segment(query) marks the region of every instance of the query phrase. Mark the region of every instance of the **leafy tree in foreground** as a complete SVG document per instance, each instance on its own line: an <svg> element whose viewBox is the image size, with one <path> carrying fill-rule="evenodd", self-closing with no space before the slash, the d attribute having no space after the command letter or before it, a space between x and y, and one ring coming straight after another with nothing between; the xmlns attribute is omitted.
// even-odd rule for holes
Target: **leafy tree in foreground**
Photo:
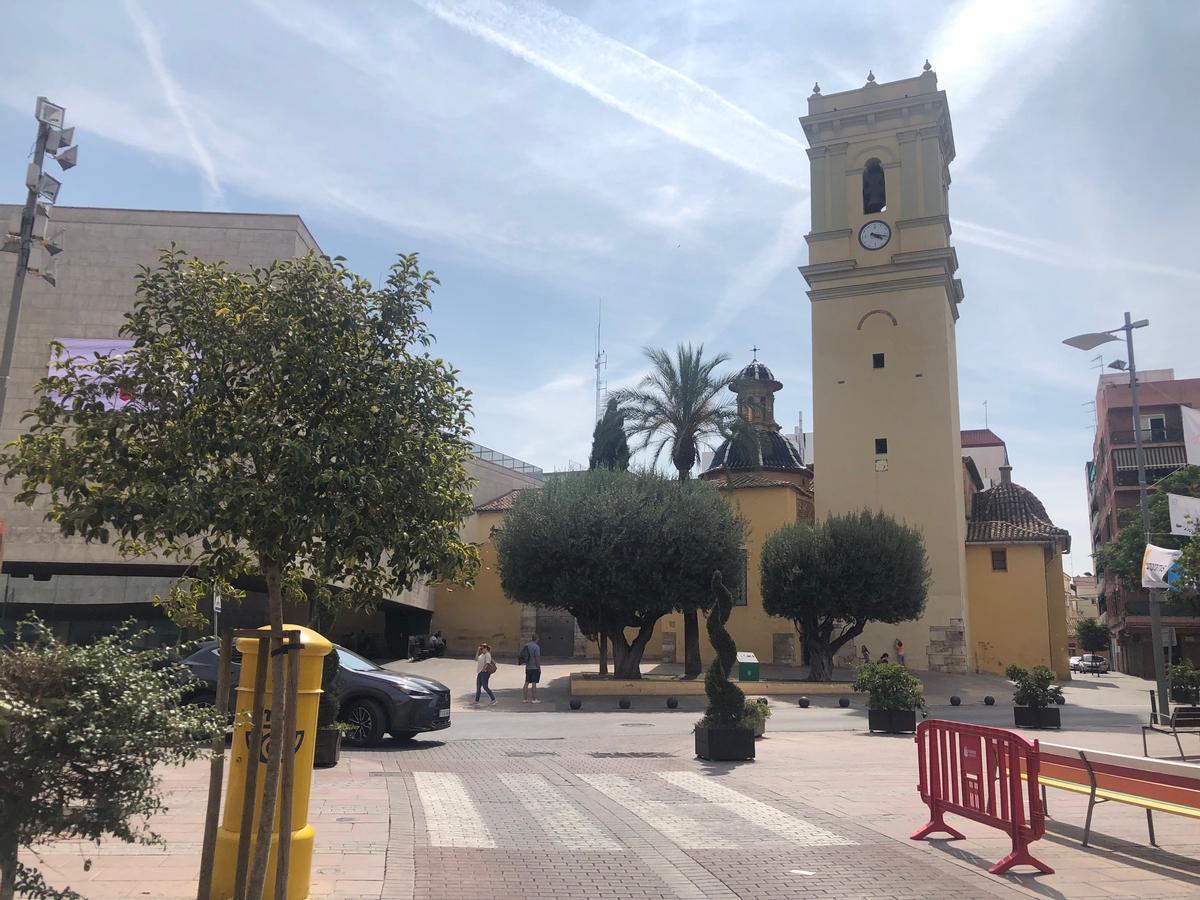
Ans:
<svg viewBox="0 0 1200 900"><path fill-rule="evenodd" d="M329 601L334 583L341 602L369 603L408 587L420 576L452 580L471 576L478 557L457 531L472 508L466 469L468 401L451 367L424 350L433 341L421 319L437 279L419 268L416 255L399 258L384 287L376 289L337 263L311 255L240 273L171 250L138 276L137 301L120 333L134 343L128 353L89 360L57 357L63 371L40 382L29 430L2 459L7 479L20 479L19 502L43 504L64 535L117 544L128 555L158 551L190 564L196 585L219 585L228 597L233 579L253 575L265 580L271 630L281 635L284 593L300 599L303 581ZM249 888L261 890L284 741L274 741L263 781L264 799ZM272 709L281 717L284 685L281 655L272 658ZM202 589L174 592L175 615L192 615Z"/></svg>
<svg viewBox="0 0 1200 900"><path fill-rule="evenodd" d="M1093 617L1085 617L1076 624L1076 641L1078 646L1087 653L1095 653L1108 650L1110 646L1110 637L1108 628Z"/></svg>
<svg viewBox="0 0 1200 900"><path fill-rule="evenodd" d="M164 651L135 649L136 636L125 631L84 646L62 644L37 618L21 623L22 639L0 653L0 870L0 900L9 900L17 889L24 896L78 897L74 892L50 888L36 869L18 863L18 852L55 839L99 840L110 835L126 842L159 843L145 818L163 809L156 767L198 759L221 726L212 707L180 704L187 682L186 669L167 663Z"/></svg>
<svg viewBox="0 0 1200 900"><path fill-rule="evenodd" d="M1180 549L1184 551L1179 563L1185 574L1185 582L1192 585L1168 596L1192 600L1198 593L1195 586L1200 580L1200 538L1171 535L1168 493L1200 498L1200 466L1186 466L1159 482L1156 491L1148 497L1153 544L1170 549ZM1137 591L1141 589L1141 567L1146 544L1144 528L1139 508L1134 508L1120 513L1122 527L1117 536L1108 544L1095 550L1097 573L1116 580L1124 589Z"/></svg>
<svg viewBox="0 0 1200 900"><path fill-rule="evenodd" d="M592 448L589 459L589 469L594 470L598 468L624 471L629 469L630 453L624 427L624 414L619 408L616 397L610 397L604 414L594 429Z"/></svg>
<svg viewBox="0 0 1200 900"><path fill-rule="evenodd" d="M651 364L651 370L634 389L618 392L617 397L627 417L630 433L642 436L641 450L652 446L654 464L667 449L680 481L686 481L700 457L700 447L705 438L726 433L735 417L731 402L723 395L733 375L715 373L729 358L726 353L704 359L704 347L679 344L674 358L664 349L646 347L643 352ZM699 676L702 669L700 652L698 610L708 606L707 584L703 593L684 599L680 608L684 618L685 676L693 678Z"/></svg>
<svg viewBox="0 0 1200 900"><path fill-rule="evenodd" d="M614 674L620 678L639 678L641 656L659 618L693 598L707 594L715 571L739 571L745 526L715 490L704 482L673 482L651 473L627 473L598 470L549 481L542 490L521 492L495 536L502 588L509 597L521 603L570 611L584 632L606 634L614 650ZM637 631L632 640L627 638L626 628Z"/></svg>
<svg viewBox="0 0 1200 900"><path fill-rule="evenodd" d="M896 623L918 618L924 610L930 577L923 539L917 529L898 523L885 513L865 511L831 517L821 524L798 523L773 532L764 543L761 565L762 592L765 612L792 620L803 639L810 665L810 681L831 681L834 655L843 645L859 636L870 621Z"/></svg>

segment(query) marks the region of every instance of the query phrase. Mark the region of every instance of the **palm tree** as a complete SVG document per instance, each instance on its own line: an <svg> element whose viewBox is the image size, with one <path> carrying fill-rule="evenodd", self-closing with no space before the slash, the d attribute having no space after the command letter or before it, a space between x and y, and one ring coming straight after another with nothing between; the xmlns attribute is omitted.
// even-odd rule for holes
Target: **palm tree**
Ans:
<svg viewBox="0 0 1200 900"><path fill-rule="evenodd" d="M718 354L708 359L704 359L704 347L679 344L673 357L665 349L646 347L643 352L651 364L651 370L635 388L617 392L618 400L626 416L626 426L630 434L643 436L639 449L652 448L655 465L666 449L680 481L686 481L700 456L700 448L706 438L720 436L728 432L734 415L731 403L722 395L732 380L732 374L716 374L717 369L730 360L727 354ZM685 677L698 677L702 671L697 608L684 609Z"/></svg>

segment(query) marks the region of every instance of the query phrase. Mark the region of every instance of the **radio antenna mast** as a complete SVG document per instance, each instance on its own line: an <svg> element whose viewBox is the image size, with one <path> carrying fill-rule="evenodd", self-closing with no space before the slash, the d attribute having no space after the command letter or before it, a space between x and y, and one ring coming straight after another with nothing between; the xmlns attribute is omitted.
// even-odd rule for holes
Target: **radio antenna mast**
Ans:
<svg viewBox="0 0 1200 900"><path fill-rule="evenodd" d="M599 302L598 311L594 364L596 373L595 384L595 421L599 422L603 417L605 410L607 398L607 379L606 375L607 363L607 353L602 349L601 338L602 306L602 297Z"/></svg>

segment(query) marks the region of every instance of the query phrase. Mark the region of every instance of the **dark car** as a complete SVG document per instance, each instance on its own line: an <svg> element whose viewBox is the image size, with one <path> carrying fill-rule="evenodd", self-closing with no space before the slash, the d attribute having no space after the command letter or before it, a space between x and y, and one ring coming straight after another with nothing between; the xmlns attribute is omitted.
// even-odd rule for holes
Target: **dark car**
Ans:
<svg viewBox="0 0 1200 900"><path fill-rule="evenodd" d="M346 743L356 746L369 746L377 743L388 733L400 740L410 739L417 733L444 729L450 726L450 690L438 681L387 670L341 646L335 645L333 651L338 656L339 666L336 683L341 708L339 720L349 726L344 735ZM203 644L183 662L199 682L190 699L196 702L215 702L219 646L215 640ZM231 673L232 683L236 685L240 669L240 654L235 652ZM234 695L230 694L230 708L234 708Z"/></svg>

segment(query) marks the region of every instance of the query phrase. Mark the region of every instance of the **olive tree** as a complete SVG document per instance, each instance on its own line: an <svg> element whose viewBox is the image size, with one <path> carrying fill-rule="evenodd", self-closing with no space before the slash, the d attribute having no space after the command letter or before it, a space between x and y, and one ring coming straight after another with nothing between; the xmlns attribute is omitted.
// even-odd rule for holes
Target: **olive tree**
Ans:
<svg viewBox="0 0 1200 900"><path fill-rule="evenodd" d="M550 480L541 491L522 491L495 535L502 588L509 597L521 603L570 611L585 632L606 634L613 647L615 677L640 679L640 662L655 625L662 616L709 594L714 572L739 572L745 526L711 485L695 481L675 482L651 473L631 473L600 469Z"/></svg>
<svg viewBox="0 0 1200 900"><path fill-rule="evenodd" d="M797 523L774 532L765 540L761 562L762 592L765 612L792 620L803 640L810 666L810 681L831 681L834 656L841 647L859 636L870 621L896 623L918 618L924 610L931 577L922 536L918 530L898 522L886 513L866 511L831 517L819 524Z"/></svg>
<svg viewBox="0 0 1200 900"><path fill-rule="evenodd" d="M187 564L194 590L173 592L174 614L194 617L196 598L205 585L219 585L228 596L232 580L249 576L265 581L270 629L277 639L282 633L284 596L307 584L328 600L333 584L342 600L365 603L410 587L416 578L467 579L477 564L477 554L459 538L459 525L472 509L466 469L468 397L450 366L427 351L432 339L422 320L437 278L420 270L416 255L399 257L385 285L375 288L339 263L313 254L242 273L171 250L139 274L136 303L120 332L133 343L128 352L90 359L57 357L58 371L40 382L28 430L1 460L7 479L21 480L17 501L42 504L64 535L115 543L129 556L156 551ZM255 897L265 875L283 742L274 740L263 782L264 797L250 886ZM284 705L282 655L272 657L272 708L278 718Z"/></svg>
<svg viewBox="0 0 1200 900"><path fill-rule="evenodd" d="M10 900L18 890L24 896L78 897L71 890L50 888L36 869L18 862L18 852L58 838L97 841L110 836L127 842L160 843L146 818L163 809L158 768L199 758L221 725L212 707L180 705L188 684L185 668L168 663L164 651L137 649L137 636L123 631L82 647L61 642L39 620L24 621L16 644L0 652L0 870L0 900Z"/></svg>

